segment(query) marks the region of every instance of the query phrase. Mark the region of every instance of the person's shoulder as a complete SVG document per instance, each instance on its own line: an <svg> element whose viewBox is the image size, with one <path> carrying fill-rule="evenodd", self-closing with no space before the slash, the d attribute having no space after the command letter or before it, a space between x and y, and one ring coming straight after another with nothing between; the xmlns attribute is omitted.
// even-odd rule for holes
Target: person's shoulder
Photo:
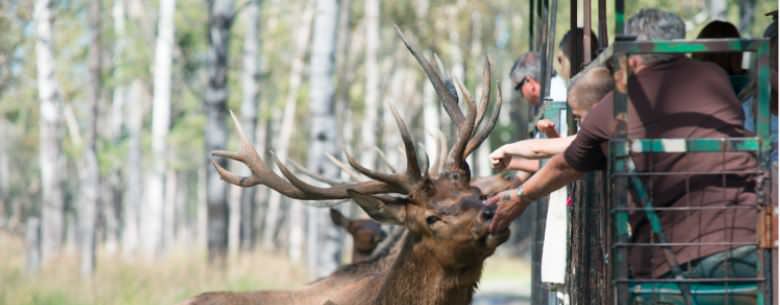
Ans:
<svg viewBox="0 0 780 305"><path fill-rule="evenodd" d="M683 57L678 63L681 67L694 73L700 73L702 76L706 76L729 79L727 73L718 65L714 63L710 62L691 59L687 57Z"/></svg>
<svg viewBox="0 0 780 305"><path fill-rule="evenodd" d="M589 134L591 133L606 136L610 131L614 121L613 110L614 91L611 91L606 95L589 111L587 116L581 124L582 130Z"/></svg>

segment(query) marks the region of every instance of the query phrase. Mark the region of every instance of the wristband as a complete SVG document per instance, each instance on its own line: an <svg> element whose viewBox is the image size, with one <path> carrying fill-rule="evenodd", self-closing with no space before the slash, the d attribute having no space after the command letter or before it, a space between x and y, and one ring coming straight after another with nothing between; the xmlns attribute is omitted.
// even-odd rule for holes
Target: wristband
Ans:
<svg viewBox="0 0 780 305"><path fill-rule="evenodd" d="M522 196L524 195L524 191L522 186L520 186L515 189L515 197L516 195L518 199L522 201Z"/></svg>

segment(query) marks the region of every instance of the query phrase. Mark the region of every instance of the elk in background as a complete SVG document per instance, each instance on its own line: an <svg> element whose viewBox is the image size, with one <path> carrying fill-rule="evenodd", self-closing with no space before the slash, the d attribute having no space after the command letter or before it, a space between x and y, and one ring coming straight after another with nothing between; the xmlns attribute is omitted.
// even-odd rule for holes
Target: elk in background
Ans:
<svg viewBox="0 0 780 305"><path fill-rule="evenodd" d="M352 263L356 263L368 260L379 244L387 237L387 233L382 229L381 224L376 221L369 219L351 219L346 217L339 211L335 209L330 209L330 213L331 219L335 225L340 227L347 231L353 239L352 254Z"/></svg>
<svg viewBox="0 0 780 305"><path fill-rule="evenodd" d="M429 175L427 155L419 162L417 149L407 127L394 108L390 107L402 137L406 161L405 171L391 174L383 173L366 168L347 153L347 160L352 168L371 179L366 181L334 184L326 187L315 186L304 181L295 175L282 162L275 162L282 175L276 174L260 157L239 126L237 128L241 143L240 152L216 151L212 155L238 161L248 166L252 174L243 178L212 162L224 181L244 188L263 184L289 197L301 200L351 199L376 221L401 225L407 230L387 251L364 262L349 265L296 291L222 292L203 293L185 302L190 305L247 305L251 304L296 305L317 305L326 304L349 305L387 305L408 304L431 305L469 305L482 272L484 260L493 254L496 248L509 238L509 230L490 234L488 226L494 214L494 209L483 204L483 196L479 189L470 185L471 173L466 159L489 135L496 123L501 103L501 93L499 89L493 113L487 116L491 93L490 61L486 60L479 107L460 82L456 82L462 94L466 109L465 116L459 106L457 98L448 91L438 71L406 39L401 31L396 29L406 46L424 70L449 116L458 129L457 138L447 154L447 161L438 176Z"/></svg>

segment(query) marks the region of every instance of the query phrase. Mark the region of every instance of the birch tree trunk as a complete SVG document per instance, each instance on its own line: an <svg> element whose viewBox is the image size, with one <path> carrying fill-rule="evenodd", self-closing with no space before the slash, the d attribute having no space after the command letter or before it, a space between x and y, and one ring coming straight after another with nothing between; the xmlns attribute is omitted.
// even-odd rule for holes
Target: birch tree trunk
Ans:
<svg viewBox="0 0 780 305"><path fill-rule="evenodd" d="M36 0L34 10L34 17L37 37L36 44L38 91L40 102L40 139L39 164L41 172L41 188L42 192L41 213L42 232L41 251L42 261L47 261L61 248L64 235L64 195L63 190L64 156L62 148L62 119L63 105L62 99L55 76L53 50L52 23L53 17L51 11L52 2L48 0Z"/></svg>
<svg viewBox="0 0 780 305"><path fill-rule="evenodd" d="M473 75L481 75L482 64L487 54L483 53L482 40L482 17L479 11L471 11L472 38L471 45L471 49L472 67L479 67L470 73ZM490 140L489 138L484 142L482 143L472 155L472 164L473 170L476 176L487 176L491 174L491 168L488 157L490 153ZM490 88L478 88L478 90L487 90ZM475 92L475 96L481 96L481 93ZM474 82L475 85L480 82Z"/></svg>
<svg viewBox="0 0 780 305"><path fill-rule="evenodd" d="M750 34L754 19L756 3L756 0L744 0L738 1L739 13L739 30L743 35Z"/></svg>
<svg viewBox="0 0 780 305"><path fill-rule="evenodd" d="M709 12L710 18L708 18L713 20L717 19L722 20L726 19L727 15L728 5L725 0L707 0L707 7Z"/></svg>
<svg viewBox="0 0 780 305"><path fill-rule="evenodd" d="M141 138L143 119L143 103L139 102L148 99L145 93L142 82L136 79L132 82L128 88L128 99L136 102L128 103L126 112L127 118L127 132L128 144L127 161L124 169L125 173L125 186L123 216L122 245L123 255L128 258L132 257L136 252L140 245L141 230L140 223L141 207L143 200L142 153L142 147Z"/></svg>
<svg viewBox="0 0 780 305"><path fill-rule="evenodd" d="M83 277L91 277L95 269L96 221L97 215L99 183L99 171L96 154L98 110L102 87L101 71L102 67L100 34L101 28L100 16L101 12L100 1L90 2L89 13L90 47L89 54L89 70L91 87L89 91L90 108L88 112L87 123L84 129L85 145L80 163L79 176L80 184L78 210L78 234L80 258L80 272Z"/></svg>
<svg viewBox="0 0 780 305"><path fill-rule="evenodd" d="M379 47L379 15L379 0L365 0L365 13L366 33L365 39L366 43L365 64L366 81L365 96L365 104L360 138L361 163L373 169L376 165L376 156L374 148L377 145L378 131L376 127L379 120L380 109L379 102L379 69L377 59Z"/></svg>
<svg viewBox="0 0 780 305"><path fill-rule="evenodd" d="M311 35L311 24L313 16L313 10L312 3L309 1L303 9L301 24L296 34L295 47L289 82L289 86L285 100L285 104L278 134L278 142L273 146L276 150L278 159L283 162L287 161L290 140L294 126L294 118L296 111L296 104L299 90L301 86L306 52L308 48ZM274 239L278 230L281 206L281 195L277 192L270 192L263 233L262 246L265 249L272 249L274 244ZM297 235L291 238L290 249L301 246L296 242L303 239ZM290 221L290 230L302 230L301 224L294 224ZM303 218L300 214L295 216L291 216L291 220L300 220ZM291 213L302 213L302 209L299 208L290 210ZM302 233L297 231L291 231L290 235ZM300 204L291 199L293 205Z"/></svg>
<svg viewBox="0 0 780 305"><path fill-rule="evenodd" d="M245 18L246 30L244 40L244 52L242 81L243 97L241 106L242 126L250 131L250 143L257 143L256 133L253 131L257 130L260 89L259 85L261 70L261 61L260 10L261 0L249 0L252 2L246 7ZM242 188L240 200L240 224L239 231L240 249L245 250L250 250L254 248L255 240L255 232L256 198L257 188Z"/></svg>
<svg viewBox="0 0 780 305"><path fill-rule="evenodd" d="M324 176L334 178L338 176L338 168L327 160L326 153L336 155L337 149L335 144L337 126L334 111L334 59L338 14L338 2L334 0L321 0L316 2L314 27L317 31L312 43L310 102L310 118L311 122L310 147L307 167ZM309 267L315 277L322 277L334 271L340 265L341 251L341 235L335 227L331 225L327 209L309 207L308 255Z"/></svg>
<svg viewBox="0 0 780 305"><path fill-rule="evenodd" d="M151 171L148 176L143 220L143 248L145 256L150 257L161 254L163 247L163 232L165 180L167 149L166 141L170 126L170 103L171 61L174 33L174 24L173 20L175 8L175 0L161 0L153 70L154 75L152 131L152 162Z"/></svg>
<svg viewBox="0 0 780 305"><path fill-rule="evenodd" d="M228 63L230 32L234 16L233 0L207 0L208 18L207 36L209 47L207 63L208 77L208 83L204 101L207 118L205 133L206 152L225 148L227 141L227 132L225 123L229 91L227 86L228 76ZM207 244L209 261L213 263L224 264L228 246L229 209L227 201L227 184L222 181L213 167L207 164L208 167L206 181L207 221ZM227 166L225 159L219 161L222 166Z"/></svg>

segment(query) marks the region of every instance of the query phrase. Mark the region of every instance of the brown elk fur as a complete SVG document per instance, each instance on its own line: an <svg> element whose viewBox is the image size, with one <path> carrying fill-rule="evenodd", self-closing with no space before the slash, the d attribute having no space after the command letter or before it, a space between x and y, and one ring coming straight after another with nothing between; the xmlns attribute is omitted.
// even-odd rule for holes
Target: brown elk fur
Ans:
<svg viewBox="0 0 780 305"><path fill-rule="evenodd" d="M337 226L342 228L349 233L353 240L352 263L362 262L368 259L380 243L385 239L387 235L378 222L370 219L352 219L348 218L335 209L330 209L330 215L333 223Z"/></svg>

